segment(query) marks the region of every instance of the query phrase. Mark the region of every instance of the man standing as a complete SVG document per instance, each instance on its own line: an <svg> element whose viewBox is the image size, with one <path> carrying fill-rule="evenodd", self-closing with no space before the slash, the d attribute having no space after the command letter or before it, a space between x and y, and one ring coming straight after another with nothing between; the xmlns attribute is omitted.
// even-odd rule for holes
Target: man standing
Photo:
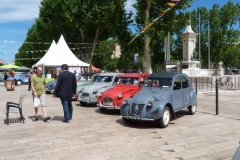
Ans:
<svg viewBox="0 0 240 160"><path fill-rule="evenodd" d="M29 80L28 91L32 90L31 89L31 78L34 73L33 74L33 70L30 70L30 72L28 76Z"/></svg>
<svg viewBox="0 0 240 160"><path fill-rule="evenodd" d="M76 86L77 86L76 82L76 78L74 74L68 71L68 66L67 64L63 64L61 67L63 72L60 73L58 77L57 84L56 84L53 97L60 97L61 102L63 107L64 114L64 118L63 122L68 123L72 118L73 107L72 106L72 97L74 97L76 93Z"/></svg>
<svg viewBox="0 0 240 160"><path fill-rule="evenodd" d="M37 69L36 74L32 75L31 80L31 87L33 95L33 99L36 95L39 98L41 103L43 115L44 117L44 122L46 122L51 119L51 117L47 117L46 112L46 102L45 85L45 76L41 74L43 73L42 71L42 67L37 67ZM35 120L37 121L39 120L38 113L38 108L34 108L35 112Z"/></svg>

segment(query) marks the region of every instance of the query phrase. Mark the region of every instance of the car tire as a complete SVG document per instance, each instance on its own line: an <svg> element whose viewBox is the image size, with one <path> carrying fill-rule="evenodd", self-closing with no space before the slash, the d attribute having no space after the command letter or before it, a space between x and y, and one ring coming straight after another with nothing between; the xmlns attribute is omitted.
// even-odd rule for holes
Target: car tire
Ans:
<svg viewBox="0 0 240 160"><path fill-rule="evenodd" d="M129 119L122 117L122 118L125 123L129 123L133 120Z"/></svg>
<svg viewBox="0 0 240 160"><path fill-rule="evenodd" d="M19 85L23 84L22 83L22 81L21 80L17 80L16 84Z"/></svg>
<svg viewBox="0 0 240 160"><path fill-rule="evenodd" d="M170 121L171 117L171 112L169 107L167 105L164 109L164 111L162 117L161 116L159 124L161 128L166 128L168 125Z"/></svg>
<svg viewBox="0 0 240 160"><path fill-rule="evenodd" d="M86 105L88 103L86 102L80 102L81 105Z"/></svg>
<svg viewBox="0 0 240 160"><path fill-rule="evenodd" d="M52 92L50 91L46 91L46 94L50 94Z"/></svg>
<svg viewBox="0 0 240 160"><path fill-rule="evenodd" d="M196 111L197 107L197 105L195 104L191 106L189 106L189 113L190 115L194 115Z"/></svg>
<svg viewBox="0 0 240 160"><path fill-rule="evenodd" d="M101 112L106 112L108 110L105 108L100 108L99 106L99 108Z"/></svg>

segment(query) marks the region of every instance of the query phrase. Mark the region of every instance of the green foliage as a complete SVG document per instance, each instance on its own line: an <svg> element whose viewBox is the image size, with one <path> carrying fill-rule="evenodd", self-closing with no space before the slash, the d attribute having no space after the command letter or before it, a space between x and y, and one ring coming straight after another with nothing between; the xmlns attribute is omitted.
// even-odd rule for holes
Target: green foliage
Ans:
<svg viewBox="0 0 240 160"><path fill-rule="evenodd" d="M236 26L240 20L240 3L234 4L230 1L222 7L216 4L213 5L212 9L208 10L203 7L197 9L193 11L192 16L192 25L194 31L198 32L200 28L201 44L201 50L202 66L206 68L208 63L208 31L210 31L210 57L212 66L218 65L219 61L223 61L225 63L232 63L229 61L227 62L228 56L232 56L231 52L233 49L233 43L239 42L240 32ZM196 51L200 50L199 49L199 42L197 42L196 47ZM201 24L199 29L199 13L201 17ZM234 51L235 55L239 52ZM238 55L233 56L238 58ZM237 64L240 64L239 60ZM208 22L209 24L209 30L208 27Z"/></svg>
<svg viewBox="0 0 240 160"><path fill-rule="evenodd" d="M48 44L41 44L23 43L15 57L16 58L23 58L27 60L15 61L16 65L30 67L43 57L50 45L53 40L58 41L61 34L65 37L66 42L76 44L69 44L69 48L78 48L71 51L81 60L102 69L114 71L117 69L122 70L126 70L137 69L144 70L143 63L148 62L148 58L152 60L149 62L155 72L160 71L163 65L165 52L164 47L164 39L169 32L171 35L171 60L182 60L182 44L181 35L188 24L190 14L184 10L189 7L194 0L182 0L170 10L145 32L132 42L131 45L127 45L132 38L133 34L128 26L133 24L137 27L139 31L155 19L163 11L170 7L167 4L170 0L148 0L142 1L138 0L134 6L137 11L133 22L133 17L123 9L125 0L107 0L103 1L95 0L53 0L43 0L41 4L39 17L36 19L35 23L28 31L25 42L48 42ZM236 25L239 25L240 17L240 3L234 4L230 1L222 7L216 4L209 10L203 7L198 8L191 13L191 23L193 31L197 32L201 31L201 55L203 68L207 66L208 62L208 21L210 25L211 63L216 66L219 61L223 61L225 65L240 66L240 58L239 47L233 44L239 43L240 32ZM121 45L121 58L112 60L111 56L116 44ZM133 58L135 53L139 53L139 63L134 63ZM197 54L199 57L199 42L197 40L196 48ZM200 28L199 27L199 14L201 15ZM150 7L148 13L146 6Z"/></svg>

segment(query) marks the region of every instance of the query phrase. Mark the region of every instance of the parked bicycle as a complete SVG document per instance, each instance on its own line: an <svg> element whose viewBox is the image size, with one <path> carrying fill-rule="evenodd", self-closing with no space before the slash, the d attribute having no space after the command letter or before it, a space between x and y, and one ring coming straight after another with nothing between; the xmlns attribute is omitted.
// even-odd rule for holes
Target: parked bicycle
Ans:
<svg viewBox="0 0 240 160"><path fill-rule="evenodd" d="M222 83L222 79L224 78L220 77L217 79L217 84L219 88L222 86L224 86L224 83L226 85L227 89L231 89L233 87L233 83L231 81L231 77L226 77L226 78Z"/></svg>

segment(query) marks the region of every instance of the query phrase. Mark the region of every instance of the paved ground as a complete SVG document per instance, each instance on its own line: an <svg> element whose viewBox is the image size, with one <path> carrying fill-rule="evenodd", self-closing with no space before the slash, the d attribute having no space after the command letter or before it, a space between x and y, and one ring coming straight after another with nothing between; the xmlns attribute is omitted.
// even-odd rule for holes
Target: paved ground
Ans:
<svg viewBox="0 0 240 160"><path fill-rule="evenodd" d="M135 159L139 160L143 159L170 160L230 160L234 154L239 145L240 137L240 114L239 95L240 91L219 91L219 116L215 115L215 92L198 93L198 112L194 115L189 115L186 109L177 114L178 118L171 121L171 124L165 129L158 128L155 123L149 122L134 123L126 126L117 112L112 111L102 114L95 106L80 106L78 102L73 102L74 108L74 113L73 120L68 124L63 123L63 113L61 104L59 99L53 99L51 95L47 95L47 108L48 114L54 118L49 122L45 123L41 120L36 122L32 120L34 114L31 94L26 85L16 86L15 91L7 91L1 81L0 84L0 104L2 107L0 109L0 119L3 121L0 124L0 159L31 159L66 159L89 160ZM17 123L12 123L6 126L4 110L7 101L12 101L17 102L20 95L25 90L28 96L24 99L23 112L25 119L25 124ZM11 113L10 118L18 118L19 114Z"/></svg>

